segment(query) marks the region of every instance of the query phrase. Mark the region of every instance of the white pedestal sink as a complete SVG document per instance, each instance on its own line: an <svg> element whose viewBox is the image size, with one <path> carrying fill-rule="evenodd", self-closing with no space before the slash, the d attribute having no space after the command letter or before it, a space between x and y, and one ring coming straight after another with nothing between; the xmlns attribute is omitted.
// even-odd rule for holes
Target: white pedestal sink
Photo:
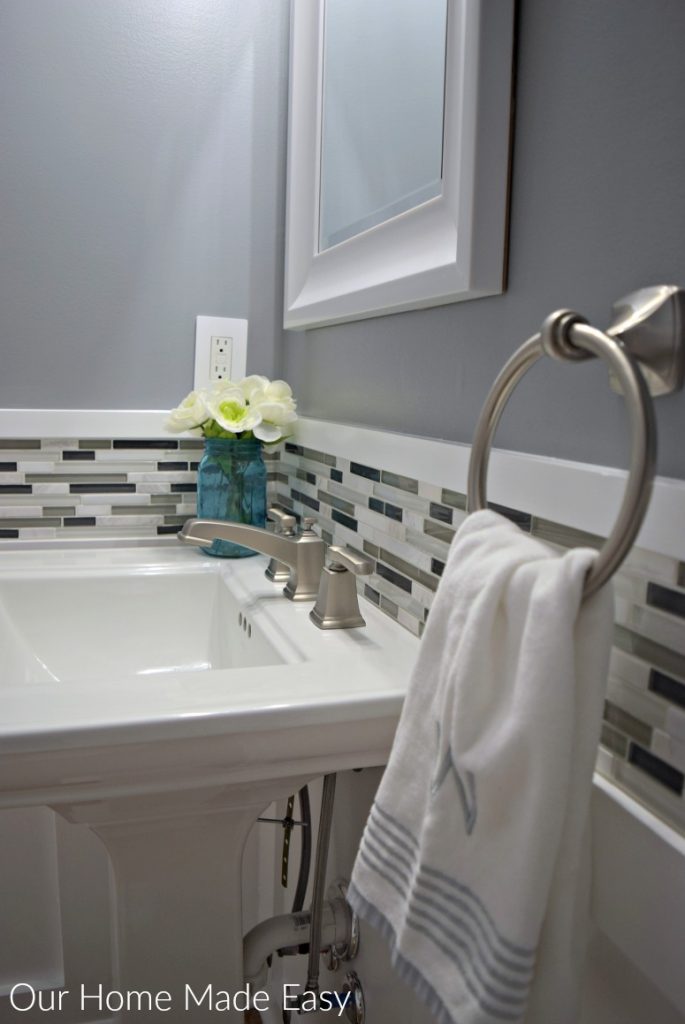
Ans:
<svg viewBox="0 0 685 1024"><path fill-rule="evenodd" d="M158 1010L128 1011L125 1019L207 1021L216 1017L205 994L208 987L234 994L242 985L241 854L248 830L264 807L316 776L332 770L385 763L417 642L365 602L366 629L320 632L308 621L309 606L291 603L264 577L265 559L214 560L179 547L115 549L24 550L4 553L0 572L0 808L47 804L72 822L89 825L106 844L113 868L116 930L112 988L115 992L171 993Z"/></svg>

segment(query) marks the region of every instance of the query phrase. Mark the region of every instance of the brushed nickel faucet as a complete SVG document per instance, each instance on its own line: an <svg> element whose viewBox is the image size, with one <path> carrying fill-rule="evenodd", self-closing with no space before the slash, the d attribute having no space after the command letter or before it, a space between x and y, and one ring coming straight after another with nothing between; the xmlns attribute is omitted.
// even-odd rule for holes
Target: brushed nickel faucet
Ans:
<svg viewBox="0 0 685 1024"><path fill-rule="evenodd" d="M370 574L373 566L371 561L358 555L348 547L330 546L327 551L331 563L323 568L319 590L315 607L310 613L310 620L321 629L352 628L366 625L359 608L355 577Z"/></svg>
<svg viewBox="0 0 685 1024"><path fill-rule="evenodd" d="M325 544L308 525L298 536L277 534L262 528L230 521L207 519L189 519L178 534L178 539L182 542L202 547L210 545L214 539L231 541L243 545L289 566L290 574L283 592L290 600L314 600L318 595L320 578L324 565Z"/></svg>

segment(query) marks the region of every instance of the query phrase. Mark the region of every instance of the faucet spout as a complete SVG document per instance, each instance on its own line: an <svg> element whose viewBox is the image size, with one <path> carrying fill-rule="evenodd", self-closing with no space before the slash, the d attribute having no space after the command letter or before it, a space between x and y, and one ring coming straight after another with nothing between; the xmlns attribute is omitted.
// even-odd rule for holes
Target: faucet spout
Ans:
<svg viewBox="0 0 685 1024"><path fill-rule="evenodd" d="M230 521L197 518L187 520L178 535L179 541L203 547L211 544L214 539L233 541L286 564L290 569L290 576L284 590L285 596L292 600L314 600L317 596L320 576L324 563L324 542L311 530L306 530L296 538L276 534L263 528Z"/></svg>

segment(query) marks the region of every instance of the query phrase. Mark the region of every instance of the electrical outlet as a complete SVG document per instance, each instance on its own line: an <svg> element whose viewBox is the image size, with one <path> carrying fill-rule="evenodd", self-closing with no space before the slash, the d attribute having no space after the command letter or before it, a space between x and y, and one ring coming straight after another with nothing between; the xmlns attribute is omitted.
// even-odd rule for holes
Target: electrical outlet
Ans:
<svg viewBox="0 0 685 1024"><path fill-rule="evenodd" d="M247 320L225 317L198 316L196 320L194 390L204 389L218 382L228 380L239 380L246 375Z"/></svg>
<svg viewBox="0 0 685 1024"><path fill-rule="evenodd" d="M212 382L224 380L231 378L232 359L231 360L233 339L230 337L212 335L210 342L210 359L209 380Z"/></svg>

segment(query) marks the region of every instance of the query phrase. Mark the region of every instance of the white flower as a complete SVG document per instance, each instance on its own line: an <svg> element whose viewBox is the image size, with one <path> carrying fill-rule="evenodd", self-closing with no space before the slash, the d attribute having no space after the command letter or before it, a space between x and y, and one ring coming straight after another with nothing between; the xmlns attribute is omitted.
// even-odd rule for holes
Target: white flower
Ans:
<svg viewBox="0 0 685 1024"><path fill-rule="evenodd" d="M262 390L270 383L267 377L259 375L250 375L242 380L238 386L239 386L246 401L252 403L252 399L255 392Z"/></svg>
<svg viewBox="0 0 685 1024"><path fill-rule="evenodd" d="M289 385L283 381L268 382L260 388L254 390L250 400L250 406L258 409L264 422L277 425L282 427L292 423L297 419L296 410L296 404ZM282 437L285 432L281 432Z"/></svg>
<svg viewBox="0 0 685 1024"><path fill-rule="evenodd" d="M185 432L199 427L211 417L207 404L207 395L202 391L193 391L187 395L176 409L172 410L165 424L166 429L171 432Z"/></svg>
<svg viewBox="0 0 685 1024"><path fill-rule="evenodd" d="M242 390L233 383L216 389L209 397L208 402L209 413L223 430L236 434L252 430L258 427L262 419L261 413L256 409L251 408L245 401Z"/></svg>

